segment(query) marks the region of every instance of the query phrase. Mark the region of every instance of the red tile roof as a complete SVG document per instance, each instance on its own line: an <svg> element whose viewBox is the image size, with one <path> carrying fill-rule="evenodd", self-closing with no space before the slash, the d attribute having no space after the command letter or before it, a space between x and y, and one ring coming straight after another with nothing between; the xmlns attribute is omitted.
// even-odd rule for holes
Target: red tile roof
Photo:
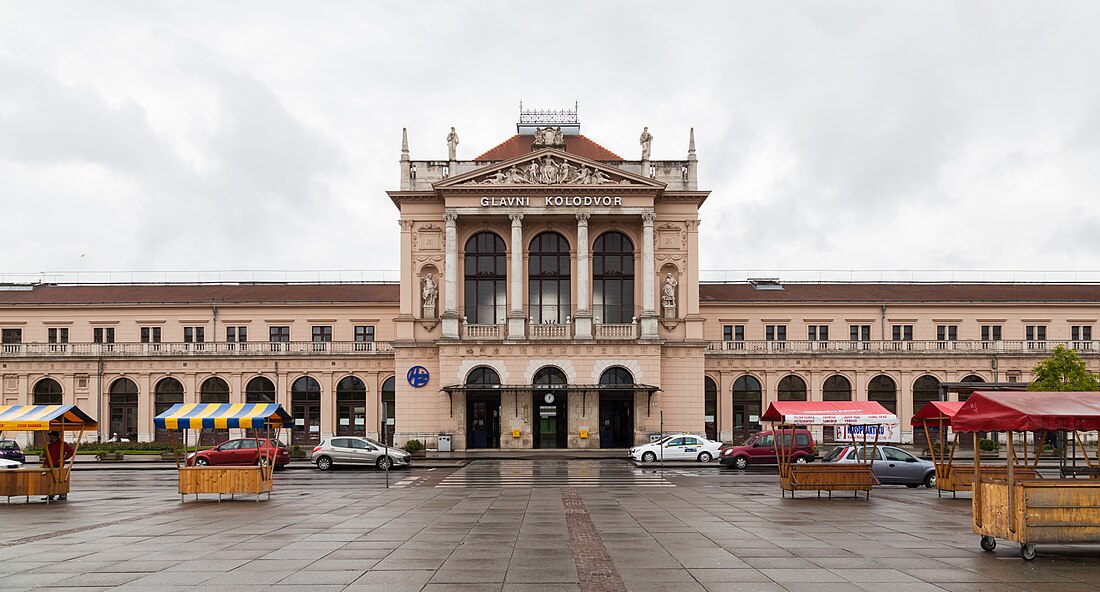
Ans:
<svg viewBox="0 0 1100 592"><path fill-rule="evenodd" d="M715 302L789 303L800 302L826 303L947 302L957 303L986 302L1004 303L1023 302L1085 302L1100 303L1100 284L1006 284L984 283L979 284L953 283L948 284L928 283L909 284L903 283L866 284L806 283L782 283L783 290L758 289L747 283L708 284L700 284L700 303Z"/></svg>
<svg viewBox="0 0 1100 592"><path fill-rule="evenodd" d="M178 284L156 285L152 284L70 285L37 284L32 290L0 290L0 306L7 305L150 304L182 304L309 303L394 304L399 302L399 284L258 284L236 285L210 284Z"/></svg>
<svg viewBox="0 0 1100 592"><path fill-rule="evenodd" d="M531 152L534 141L534 135L515 135L500 144L477 157L473 159L480 162L508 160ZM621 163L624 159L583 135L563 137L567 153L597 161L606 162L612 161Z"/></svg>

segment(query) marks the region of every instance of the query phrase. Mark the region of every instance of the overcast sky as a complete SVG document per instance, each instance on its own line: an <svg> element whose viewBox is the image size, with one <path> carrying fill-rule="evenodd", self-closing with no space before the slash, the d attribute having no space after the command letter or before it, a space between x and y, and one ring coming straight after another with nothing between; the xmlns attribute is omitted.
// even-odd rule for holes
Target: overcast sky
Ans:
<svg viewBox="0 0 1100 592"><path fill-rule="evenodd" d="M515 133L518 106L562 109L579 100L582 133L628 159L638 159L641 127L654 134L653 159L685 159L690 127L696 128L700 186L713 191L700 213L702 269L1100 269L1100 34L1100 2L568 2L66 2L0 1L0 13L0 273L108 270L393 270L399 268L397 212L384 192L397 188L401 127L408 127L412 159L445 158L449 126L460 133L459 158L472 158Z"/></svg>

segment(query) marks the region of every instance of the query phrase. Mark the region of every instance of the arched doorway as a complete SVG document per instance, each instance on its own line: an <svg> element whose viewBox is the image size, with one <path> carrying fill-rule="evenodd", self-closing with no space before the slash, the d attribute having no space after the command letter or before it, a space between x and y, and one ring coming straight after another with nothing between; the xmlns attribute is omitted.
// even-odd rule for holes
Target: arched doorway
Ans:
<svg viewBox="0 0 1100 592"><path fill-rule="evenodd" d="M294 425L291 436L292 444L306 445L320 443L321 409L321 387L317 380L309 376L302 376L292 383L291 395L292 415L294 419Z"/></svg>
<svg viewBox="0 0 1100 592"><path fill-rule="evenodd" d="M214 376L206 379L200 387L200 403L209 403L228 404L230 400L230 391L228 383L222 378ZM198 442L202 445L216 445L229 439L229 430L225 428L203 428Z"/></svg>
<svg viewBox="0 0 1100 592"><path fill-rule="evenodd" d="M781 379L778 385L777 397L779 401L807 401L807 390L805 381L800 377L796 375L788 375Z"/></svg>
<svg viewBox="0 0 1100 592"><path fill-rule="evenodd" d="M913 413L916 414L929 402L939 400L940 382L936 377L929 375L920 376L914 383L913 388Z"/></svg>
<svg viewBox="0 0 1100 592"><path fill-rule="evenodd" d="M38 405L61 405L63 401L63 391L61 385L55 380L51 378L44 378L34 385L33 392L33 404Z"/></svg>
<svg viewBox="0 0 1100 592"><path fill-rule="evenodd" d="M750 375L744 375L735 380L732 388L733 394L733 414L734 418L733 431L734 442L739 442L748 436L760 430L759 418L761 414L762 400L762 390L760 382L754 377Z"/></svg>
<svg viewBox="0 0 1100 592"><path fill-rule="evenodd" d="M174 404L180 404L184 402L184 388L182 384L178 379L171 377L166 377L157 382L154 388L154 417L168 411ZM155 428L154 439L161 442L171 441L173 436L173 432L162 428Z"/></svg>
<svg viewBox="0 0 1100 592"><path fill-rule="evenodd" d="M252 379L246 384L244 396L245 396L245 403L276 403L276 391L274 383L270 379L260 376ZM266 429L247 428L245 431L245 437L264 437L266 434Z"/></svg>
<svg viewBox="0 0 1100 592"><path fill-rule="evenodd" d="M466 395L466 447L471 449L492 448L500 448L500 391L494 387L500 384L499 375L490 367L479 367L474 369L467 375L466 384L468 388Z"/></svg>
<svg viewBox="0 0 1100 592"><path fill-rule="evenodd" d="M717 402L718 388L716 382L709 377L705 377L704 388L704 425L706 438L716 441L718 438L718 425L716 420L718 411L717 408Z"/></svg>
<svg viewBox="0 0 1100 592"><path fill-rule="evenodd" d="M381 402L383 406L383 412L380 416L384 417L379 436L387 445L392 446L396 426L395 423L395 377L389 377L383 383L380 391L381 395Z"/></svg>
<svg viewBox="0 0 1100 592"><path fill-rule="evenodd" d="M827 377L823 384L822 397L824 401L852 401L852 390L850 381L844 376L839 374ZM823 426L823 439L827 441L835 441L835 426Z"/></svg>
<svg viewBox="0 0 1100 592"><path fill-rule="evenodd" d="M634 445L633 407L635 395L632 389L616 390L614 386L634 386L634 376L626 369L618 366L606 369L600 377L600 448L628 448Z"/></svg>
<svg viewBox="0 0 1100 592"><path fill-rule="evenodd" d="M337 422L336 435L347 436L365 436L365 417L367 392L364 382L356 376L347 376L337 384L336 400Z"/></svg>
<svg viewBox="0 0 1100 592"><path fill-rule="evenodd" d="M980 376L972 374L961 379L960 382L967 383L982 383L987 382ZM958 395L958 400L961 402L965 402L973 391L971 390L964 390L960 389Z"/></svg>
<svg viewBox="0 0 1100 592"><path fill-rule="evenodd" d="M878 402L891 413L896 413L897 401L897 393L896 384L893 379L885 375L878 375L872 378L868 386L868 400Z"/></svg>
<svg viewBox="0 0 1100 592"><path fill-rule="evenodd" d="M112 438L116 435L121 439L128 439L132 442L137 442L138 400L138 389L136 384L128 378L119 378L109 386L109 405L110 423L109 427Z"/></svg>
<svg viewBox="0 0 1100 592"><path fill-rule="evenodd" d="M533 447L538 448L564 448L568 446L567 394L566 390L567 378L563 371L556 367L548 366L537 371L533 377L533 394L532 409L537 410L537 418L532 422L533 430Z"/></svg>

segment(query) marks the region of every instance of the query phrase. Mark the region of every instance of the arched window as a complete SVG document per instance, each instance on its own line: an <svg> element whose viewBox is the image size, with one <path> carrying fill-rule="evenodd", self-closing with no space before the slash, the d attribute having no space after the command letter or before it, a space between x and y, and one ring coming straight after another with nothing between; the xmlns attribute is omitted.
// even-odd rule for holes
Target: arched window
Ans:
<svg viewBox="0 0 1100 592"><path fill-rule="evenodd" d="M336 397L337 424L336 429L337 435L352 436L365 436L366 400L366 386L362 380L354 376L347 376L337 384Z"/></svg>
<svg viewBox="0 0 1100 592"><path fill-rule="evenodd" d="M109 386L110 429L112 436L116 435L120 438L126 438L133 442L137 441L138 401L138 389L136 384L128 378L119 378Z"/></svg>
<svg viewBox="0 0 1100 592"><path fill-rule="evenodd" d="M986 382L983 377L976 375L972 374L966 376L960 380L960 382L969 383L982 383Z"/></svg>
<svg viewBox="0 0 1100 592"><path fill-rule="evenodd" d="M896 389L896 385L893 379L885 375L876 375L870 382L868 388L868 400L878 402L885 408L892 413L896 413L896 405L897 400Z"/></svg>
<svg viewBox="0 0 1100 592"><path fill-rule="evenodd" d="M929 375L923 375L914 382L913 389L913 414L919 412L928 402L939 400L940 381L936 377Z"/></svg>
<svg viewBox="0 0 1100 592"><path fill-rule="evenodd" d="M292 382L291 395L291 413L295 420L291 435L292 444L314 444L320 442L321 411L321 387L317 380L309 376L303 376Z"/></svg>
<svg viewBox="0 0 1100 592"><path fill-rule="evenodd" d="M848 401L852 400L852 391L850 381L842 375L834 375L827 378L823 384L823 401Z"/></svg>
<svg viewBox="0 0 1100 592"><path fill-rule="evenodd" d="M495 385L500 384L499 376L495 370L489 367L482 366L474 369L467 375L466 385Z"/></svg>
<svg viewBox="0 0 1100 592"><path fill-rule="evenodd" d="M178 379L171 377L166 377L157 382L154 388L154 416L159 415L167 411L175 404L179 404L184 402L184 389L182 384ZM158 441L170 441L172 433L165 429L156 428L154 438Z"/></svg>
<svg viewBox="0 0 1100 592"><path fill-rule="evenodd" d="M49 378L44 378L34 385L33 392L33 404L38 405L58 405L62 404L63 392L61 385L56 380Z"/></svg>
<svg viewBox="0 0 1100 592"><path fill-rule="evenodd" d="M732 389L733 395L734 439L738 441L748 435L760 429L759 418L761 414L762 400L762 390L761 383L754 377L750 375L743 375L734 381Z"/></svg>
<svg viewBox="0 0 1100 592"><path fill-rule="evenodd" d="M711 440L718 440L717 420L717 402L718 388L716 383L711 377L704 377L704 424L706 437Z"/></svg>
<svg viewBox="0 0 1100 592"><path fill-rule="evenodd" d="M245 403L272 403L276 402L276 396L275 387L272 381L266 377L260 376L252 379L247 383L245 393Z"/></svg>
<svg viewBox="0 0 1100 592"><path fill-rule="evenodd" d="M532 381L536 387L553 388L558 388L566 386L567 382L567 377L561 369L551 366L541 368L535 374Z"/></svg>
<svg viewBox="0 0 1100 592"><path fill-rule="evenodd" d="M607 369L601 374L599 383L602 385L634 385L634 380L632 374L625 368L615 366Z"/></svg>
<svg viewBox="0 0 1100 592"><path fill-rule="evenodd" d="M210 377L203 382L200 389L200 403L228 403L230 399L230 391L229 386L224 379L217 377Z"/></svg>
<svg viewBox="0 0 1100 592"><path fill-rule="evenodd" d="M395 422L395 377L389 377L383 383L381 389L381 400L385 405L385 420L381 432L381 436L389 446L393 446L393 436L396 427Z"/></svg>
<svg viewBox="0 0 1100 592"><path fill-rule="evenodd" d="M464 265L465 273L465 314L468 324L501 324L505 322L507 273L506 269L505 242L497 235L490 232L479 232L469 239L466 244ZM515 248L522 248L516 244Z"/></svg>
<svg viewBox="0 0 1100 592"><path fill-rule="evenodd" d="M529 315L533 323L565 323L565 318L571 314L570 253L569 245L565 238L556 232L545 232L536 236L530 243L528 265L529 285L528 289L529 307Z"/></svg>
<svg viewBox="0 0 1100 592"><path fill-rule="evenodd" d="M789 375L780 380L778 387L778 400L783 401L807 401L807 396L806 383L802 378L796 375Z"/></svg>
<svg viewBox="0 0 1100 592"><path fill-rule="evenodd" d="M594 315L599 323L630 323L634 315L634 247L629 238L619 232L609 232L597 237L593 247L592 270Z"/></svg>

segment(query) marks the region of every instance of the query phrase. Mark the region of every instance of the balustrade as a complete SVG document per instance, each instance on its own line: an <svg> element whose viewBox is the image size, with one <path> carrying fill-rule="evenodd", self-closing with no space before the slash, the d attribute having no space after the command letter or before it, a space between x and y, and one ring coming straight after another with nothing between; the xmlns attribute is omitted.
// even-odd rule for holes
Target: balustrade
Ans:
<svg viewBox="0 0 1100 592"><path fill-rule="evenodd" d="M803 341L799 340L777 341L756 341L713 341L708 343L707 351L750 355L764 353L802 354L855 353L909 354L980 353L1028 353L1043 354L1060 345L1084 354L1097 351L1097 341L1036 341L1018 340L996 341L942 341L938 340L918 341L842 341Z"/></svg>
<svg viewBox="0 0 1100 592"><path fill-rule="evenodd" d="M4 344L0 351L0 358L27 357L106 357L175 356L241 356L278 355L314 355L380 353L391 353L393 348L390 342L246 342L242 343L224 342L184 343L113 343L109 344L89 343L46 344L38 343Z"/></svg>

